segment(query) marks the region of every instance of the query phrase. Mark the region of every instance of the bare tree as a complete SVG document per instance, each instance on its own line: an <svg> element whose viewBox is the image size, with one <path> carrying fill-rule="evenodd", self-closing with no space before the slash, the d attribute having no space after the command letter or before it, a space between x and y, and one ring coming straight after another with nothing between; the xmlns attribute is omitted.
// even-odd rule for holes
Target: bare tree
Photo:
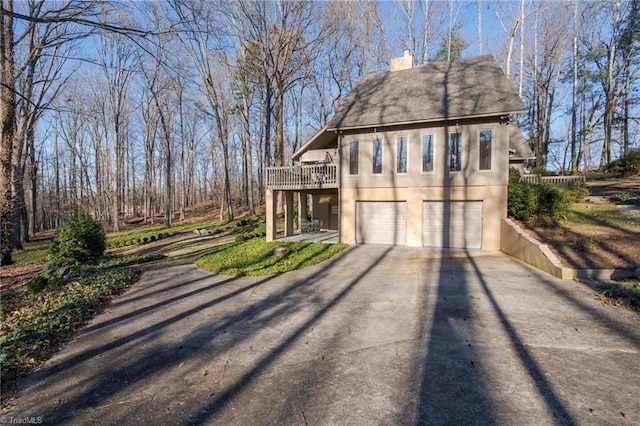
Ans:
<svg viewBox="0 0 640 426"><path fill-rule="evenodd" d="M15 89L14 66L14 46L13 17L11 13L13 9L13 0L2 0L0 14L0 73L2 84L0 88L0 116L2 124L0 138L0 266L12 263L11 231L12 217L11 211L12 203L12 193L11 186L13 146L16 126L15 119Z"/></svg>
<svg viewBox="0 0 640 426"><path fill-rule="evenodd" d="M231 103L231 71L228 58L221 47L222 40L214 35L222 33L222 28L216 20L217 13L210 5L199 2L180 1L176 0L172 4L173 8L183 23L182 31L186 33L187 37L181 38L191 57L205 90L208 109L207 113L211 115L215 122L218 142L220 143L222 150L224 196L228 219L233 220L233 206L231 192L229 161L229 136L228 131Z"/></svg>
<svg viewBox="0 0 640 426"><path fill-rule="evenodd" d="M131 78L134 71L134 55L131 47L121 35L106 33L101 36L102 43L100 47L98 60L105 80L106 97L111 126L112 143L114 151L113 164L113 177L114 189L113 198L112 229L116 231L120 230L119 221L122 212L122 205L124 197L124 171L125 135L126 131L125 122L127 95Z"/></svg>

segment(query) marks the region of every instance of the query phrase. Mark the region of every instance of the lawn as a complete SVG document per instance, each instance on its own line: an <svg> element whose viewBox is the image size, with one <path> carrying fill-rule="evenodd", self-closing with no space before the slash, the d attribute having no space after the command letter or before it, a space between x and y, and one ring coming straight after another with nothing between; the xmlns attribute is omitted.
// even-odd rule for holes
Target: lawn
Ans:
<svg viewBox="0 0 640 426"><path fill-rule="evenodd" d="M347 244L334 244L291 242L266 242L261 238L254 238L246 241L232 244L214 253L198 258L195 263L204 269L217 274L233 276L261 276L287 272L311 266L329 258L346 248ZM288 251L284 257L277 257L272 253L276 247L285 247Z"/></svg>

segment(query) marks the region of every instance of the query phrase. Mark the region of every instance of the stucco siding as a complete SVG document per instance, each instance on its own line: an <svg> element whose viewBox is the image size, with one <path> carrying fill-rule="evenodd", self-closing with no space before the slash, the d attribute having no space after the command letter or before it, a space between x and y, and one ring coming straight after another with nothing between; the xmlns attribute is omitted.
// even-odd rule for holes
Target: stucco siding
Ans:
<svg viewBox="0 0 640 426"><path fill-rule="evenodd" d="M500 238L501 220L506 217L507 186L476 186L474 187L420 187L398 188L343 188L340 192L340 203L341 207L340 226L341 241L350 244L356 244L356 201L406 201L406 214L407 218L406 231L406 245L418 247L423 245L423 201L483 201L483 217L482 250L496 251L500 249Z"/></svg>
<svg viewBox="0 0 640 426"><path fill-rule="evenodd" d="M494 186L507 185L509 164L508 157L508 130L506 125L494 121L475 121L444 126L416 126L383 130L379 129L345 133L341 139L341 188L364 188L375 187L382 188L462 186ZM480 130L492 130L491 170L479 170L479 134ZM462 133L462 158L461 171L450 171L449 134L456 132ZM432 172L422 172L422 140L424 134L432 134L434 138L434 164ZM407 137L407 173L397 173L397 137ZM374 138L382 139L382 174L373 174L372 143ZM349 145L352 140L357 140L359 144L358 175L351 175L349 167Z"/></svg>

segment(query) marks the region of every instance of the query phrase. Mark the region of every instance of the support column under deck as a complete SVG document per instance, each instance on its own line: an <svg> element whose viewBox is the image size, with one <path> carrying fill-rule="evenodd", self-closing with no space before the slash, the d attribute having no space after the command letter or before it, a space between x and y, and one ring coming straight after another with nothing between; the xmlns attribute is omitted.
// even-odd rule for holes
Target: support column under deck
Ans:
<svg viewBox="0 0 640 426"><path fill-rule="evenodd" d="M305 191L301 191L299 194L299 203L298 222L299 229L302 229L302 219L307 219L308 207L307 199L309 194Z"/></svg>
<svg viewBox="0 0 640 426"><path fill-rule="evenodd" d="M294 214L293 207L293 191L284 191L285 211L285 237L293 235L293 218Z"/></svg>
<svg viewBox="0 0 640 426"><path fill-rule="evenodd" d="M274 241L276 237L277 233L277 216L276 191L270 189L266 190L265 202L266 212L265 210L266 232L266 242Z"/></svg>

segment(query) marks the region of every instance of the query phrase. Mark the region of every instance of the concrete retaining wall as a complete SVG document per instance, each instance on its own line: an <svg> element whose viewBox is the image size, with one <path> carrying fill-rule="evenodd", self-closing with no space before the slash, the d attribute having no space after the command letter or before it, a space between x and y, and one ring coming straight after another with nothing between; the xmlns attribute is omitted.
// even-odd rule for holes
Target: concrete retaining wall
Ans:
<svg viewBox="0 0 640 426"><path fill-rule="evenodd" d="M557 258L550 250L547 245L536 240L526 233L518 226L509 219L504 219L501 226L501 250L507 254L561 279L586 278L600 280L618 280L630 278L640 278L640 268L634 271L633 269L574 269L562 266Z"/></svg>
<svg viewBox="0 0 640 426"><path fill-rule="evenodd" d="M573 279L575 276L575 271L571 268L562 266L557 258L550 250L547 245L536 240L527 234L509 219L503 219L501 227L501 250L507 254L561 279Z"/></svg>

